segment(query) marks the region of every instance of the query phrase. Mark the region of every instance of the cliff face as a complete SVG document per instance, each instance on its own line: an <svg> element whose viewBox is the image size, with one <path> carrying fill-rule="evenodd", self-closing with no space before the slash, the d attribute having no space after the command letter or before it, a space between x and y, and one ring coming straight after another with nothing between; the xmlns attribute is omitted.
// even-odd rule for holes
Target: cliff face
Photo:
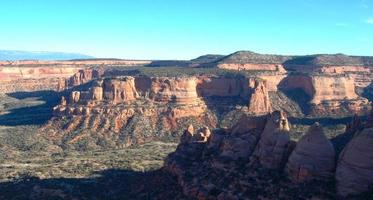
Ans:
<svg viewBox="0 0 373 200"><path fill-rule="evenodd" d="M48 90L61 91L66 88L66 80L70 77L76 73L81 69L78 67L0 67L0 93L9 93L21 91L33 91Z"/></svg>
<svg viewBox="0 0 373 200"><path fill-rule="evenodd" d="M301 89L308 95L309 101L310 115L316 116L339 115L346 112L357 113L367 113L369 106L369 100L358 95L355 89L357 86L355 82L355 79L348 75L326 74L324 75L291 75L282 80L280 85L281 89L287 91L295 89Z"/></svg>
<svg viewBox="0 0 373 200"><path fill-rule="evenodd" d="M195 77L185 78L166 78L159 77L151 79L150 94L150 98L155 101L168 103L168 102L172 103L183 104L192 104L196 103L198 99L197 90L197 80Z"/></svg>
<svg viewBox="0 0 373 200"><path fill-rule="evenodd" d="M148 139L172 137L171 132L180 135L180 126L193 121L197 127L207 126L213 128L217 126L218 120L216 114L212 109L219 107L220 103L205 102L205 98L228 98L231 103L237 101L246 101L248 110L251 115L264 115L271 111L271 105L265 83L259 80L249 79L240 79L220 77L186 77L182 78L164 77L129 77L105 78L89 82L88 87L71 92L67 101L63 99L60 104L54 108L54 118L50 124L46 125L44 131L55 133L47 137L62 140L72 132L81 132L69 140L70 143L84 139L83 135L88 131L102 134L104 138L105 132L122 135L118 138L112 136L108 136L114 146L122 145L126 146L144 142ZM124 142L122 138L130 138ZM240 84L244 81L248 84Z"/></svg>

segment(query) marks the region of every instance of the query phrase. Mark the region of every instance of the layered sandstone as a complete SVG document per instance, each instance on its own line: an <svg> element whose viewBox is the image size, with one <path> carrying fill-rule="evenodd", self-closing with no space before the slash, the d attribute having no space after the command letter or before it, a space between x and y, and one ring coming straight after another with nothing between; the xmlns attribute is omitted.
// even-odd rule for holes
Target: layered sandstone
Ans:
<svg viewBox="0 0 373 200"><path fill-rule="evenodd" d="M151 79L150 94L150 98L155 101L162 102L172 102L182 104L192 104L197 102L197 80L195 77L191 77L181 78L158 77Z"/></svg>
<svg viewBox="0 0 373 200"><path fill-rule="evenodd" d="M80 70L82 68L73 66L69 67L19 67L16 66L12 67L0 67L0 93L9 93L23 91L35 91L48 90L61 91L67 88L66 80L68 79Z"/></svg>
<svg viewBox="0 0 373 200"><path fill-rule="evenodd" d="M284 79L280 85L281 89L287 91L297 89L302 89L309 98L308 106L309 108L309 113L305 113L311 115L318 116L337 115L353 113L366 113L369 108L369 100L360 96L356 93L355 86L356 88L355 79L350 76L342 75L290 75ZM295 98L301 98L300 96Z"/></svg>
<svg viewBox="0 0 373 200"><path fill-rule="evenodd" d="M114 103L114 104L133 101L134 100L139 97L135 84L135 78L131 77L122 77L124 78L116 79L105 79L103 83L104 99L109 100L109 101Z"/></svg>
<svg viewBox="0 0 373 200"><path fill-rule="evenodd" d="M335 168L335 159L336 155L332 144L326 137L321 126L317 123L310 127L308 131L298 142L295 149L290 156L286 168L287 173L291 177L293 181L298 182L302 182L309 181L315 179L329 179L333 177Z"/></svg>

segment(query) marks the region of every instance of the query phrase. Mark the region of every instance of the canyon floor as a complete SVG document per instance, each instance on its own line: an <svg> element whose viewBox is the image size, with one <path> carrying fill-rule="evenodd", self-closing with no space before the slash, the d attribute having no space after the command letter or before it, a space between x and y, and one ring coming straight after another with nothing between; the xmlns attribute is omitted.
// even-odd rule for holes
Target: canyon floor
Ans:
<svg viewBox="0 0 373 200"><path fill-rule="evenodd" d="M1 95L0 101L0 199L38 199L42 198L49 199L53 198L58 199L107 199L108 197L118 199L147 199L151 193L164 194L166 199L168 195L181 194L180 189L172 185L173 177L159 170L163 165L164 158L176 149L177 143L152 142L123 149L114 149L91 151L56 151L50 142L37 137L37 129L51 117L51 108L57 103L55 93L20 93L16 95ZM159 191L155 188L167 188L173 193ZM155 180L149 185L142 183ZM160 183L168 186L158 187ZM147 188L139 188L140 185Z"/></svg>

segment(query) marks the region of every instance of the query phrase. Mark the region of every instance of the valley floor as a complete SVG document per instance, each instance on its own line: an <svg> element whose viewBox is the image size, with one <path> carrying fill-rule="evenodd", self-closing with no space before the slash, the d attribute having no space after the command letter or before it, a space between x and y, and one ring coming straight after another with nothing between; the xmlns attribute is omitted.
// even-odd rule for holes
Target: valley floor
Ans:
<svg viewBox="0 0 373 200"><path fill-rule="evenodd" d="M152 142L147 144L126 149L85 152L63 152L56 154L50 154L47 152L39 152L29 153L17 151L5 158L0 158L0 199L92 199L173 199L175 198L182 199L180 188L178 187L174 177L161 170L163 164L163 160L167 155L175 150L177 144L173 143Z"/></svg>

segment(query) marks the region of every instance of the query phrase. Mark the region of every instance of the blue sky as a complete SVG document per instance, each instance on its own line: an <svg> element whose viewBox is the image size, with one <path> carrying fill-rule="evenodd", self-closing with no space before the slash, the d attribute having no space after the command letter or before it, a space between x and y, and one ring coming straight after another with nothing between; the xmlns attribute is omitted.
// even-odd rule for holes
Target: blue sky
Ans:
<svg viewBox="0 0 373 200"><path fill-rule="evenodd" d="M99 57L113 57L135 59L190 59L206 53L227 54L240 50L250 50L262 53L293 54L297 55L319 53L343 53L357 55L373 55L373 0L218 0L39 0L0 0L0 49L17 50L77 52Z"/></svg>

